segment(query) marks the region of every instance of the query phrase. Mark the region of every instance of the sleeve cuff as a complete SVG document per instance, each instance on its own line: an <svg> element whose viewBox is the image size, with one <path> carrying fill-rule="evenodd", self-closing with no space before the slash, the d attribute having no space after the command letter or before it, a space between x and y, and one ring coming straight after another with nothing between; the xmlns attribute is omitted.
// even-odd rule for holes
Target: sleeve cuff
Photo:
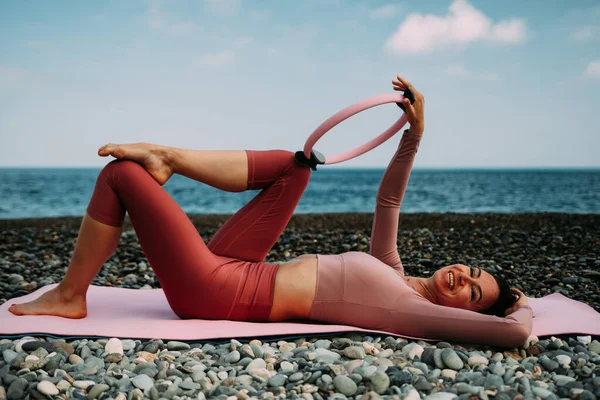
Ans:
<svg viewBox="0 0 600 400"><path fill-rule="evenodd" d="M526 304L528 305L522 305L516 308L515 311L515 312L520 309L523 308L525 308L529 310L531 314L532 318L535 317L535 313L533 309L530 305Z"/></svg>
<svg viewBox="0 0 600 400"><path fill-rule="evenodd" d="M421 133L415 133L410 130L410 128L406 129L405 129L403 133L411 135L415 137L421 137L424 135Z"/></svg>

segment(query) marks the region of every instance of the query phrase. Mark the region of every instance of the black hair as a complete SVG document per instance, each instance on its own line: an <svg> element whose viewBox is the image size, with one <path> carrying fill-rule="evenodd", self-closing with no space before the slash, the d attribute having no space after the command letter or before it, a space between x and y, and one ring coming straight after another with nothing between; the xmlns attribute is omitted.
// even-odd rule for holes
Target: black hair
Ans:
<svg viewBox="0 0 600 400"><path fill-rule="evenodd" d="M486 310L479 311L484 314L493 315L501 317L505 317L505 310L513 306L518 299L516 295L512 292L510 286L504 277L498 273L487 270L486 271L494 278L498 285L500 290L498 298L492 306Z"/></svg>

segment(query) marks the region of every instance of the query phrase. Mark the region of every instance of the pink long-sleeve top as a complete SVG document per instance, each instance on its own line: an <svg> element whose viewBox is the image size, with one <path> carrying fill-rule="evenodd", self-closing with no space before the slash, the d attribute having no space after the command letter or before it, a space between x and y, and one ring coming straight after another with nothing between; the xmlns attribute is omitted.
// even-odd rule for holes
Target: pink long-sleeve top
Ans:
<svg viewBox="0 0 600 400"><path fill-rule="evenodd" d="M531 333L532 327L533 310L527 305L520 306L512 313L504 318L495 316L487 315L472 311L433 304L411 288L404 282L408 289L399 298L396 304L395 313L401 320L412 322L402 326L402 332L411 336L504 346L518 346L523 344ZM403 134L398 149L389 164L383 177L377 194L376 207L372 228L370 254L391 267L404 277L404 270L397 246L397 236L400 209L415 158L422 136L406 130Z"/></svg>

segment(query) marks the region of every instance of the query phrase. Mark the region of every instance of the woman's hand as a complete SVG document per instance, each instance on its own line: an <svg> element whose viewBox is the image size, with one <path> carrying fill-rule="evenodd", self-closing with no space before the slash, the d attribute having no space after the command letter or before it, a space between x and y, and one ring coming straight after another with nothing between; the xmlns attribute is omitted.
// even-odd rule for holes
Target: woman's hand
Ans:
<svg viewBox="0 0 600 400"><path fill-rule="evenodd" d="M424 96L419 92L407 81L398 75L396 80L392 80L394 90L403 91L408 87L414 93L415 99L414 104L411 104L409 99L404 98L403 103L406 109L407 118L410 125L410 131L413 133L422 134L424 130Z"/></svg>
<svg viewBox="0 0 600 400"><path fill-rule="evenodd" d="M524 293L519 290L515 288L511 288L511 290L515 296L518 296L518 300L514 303L514 305L506 310L505 311L505 316L506 316L512 313L520 306L524 305L528 305L527 298Z"/></svg>

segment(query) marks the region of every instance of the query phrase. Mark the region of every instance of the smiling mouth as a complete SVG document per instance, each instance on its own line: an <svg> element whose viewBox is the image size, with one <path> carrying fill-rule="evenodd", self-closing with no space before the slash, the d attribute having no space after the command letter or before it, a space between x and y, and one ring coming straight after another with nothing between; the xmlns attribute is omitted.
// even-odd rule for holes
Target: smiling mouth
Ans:
<svg viewBox="0 0 600 400"><path fill-rule="evenodd" d="M455 282L454 281L454 275L450 270L448 273L448 282L449 288L451 291L454 287Z"/></svg>

